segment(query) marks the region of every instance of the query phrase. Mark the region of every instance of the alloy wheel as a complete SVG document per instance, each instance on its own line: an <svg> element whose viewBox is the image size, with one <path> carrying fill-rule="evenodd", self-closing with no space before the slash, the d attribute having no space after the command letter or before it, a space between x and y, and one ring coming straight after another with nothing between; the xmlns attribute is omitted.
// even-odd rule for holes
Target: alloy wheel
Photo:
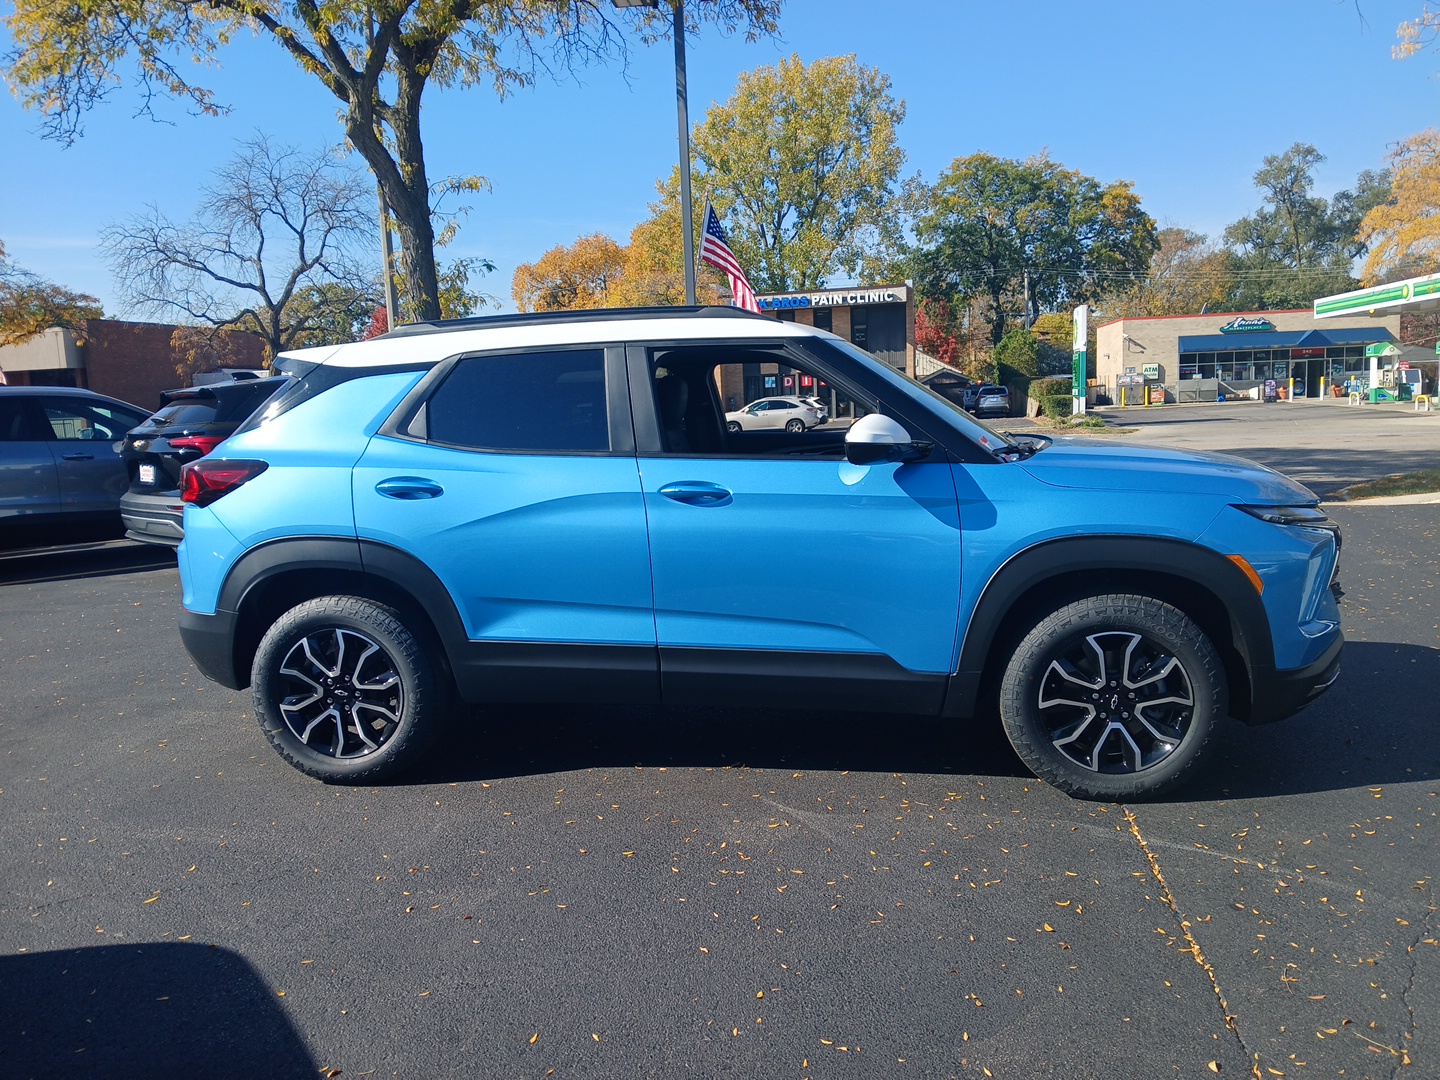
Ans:
<svg viewBox="0 0 1440 1080"><path fill-rule="evenodd" d="M1192 681L1179 659L1153 640L1129 630L1089 634L1052 659L1041 678L1037 698L1039 716L1054 747L1075 764L1097 773L1133 773L1156 765L1171 755L1182 741L1194 717L1195 697Z"/></svg>
<svg viewBox="0 0 1440 1080"><path fill-rule="evenodd" d="M305 635L289 649L279 669L281 695L278 704L283 721L296 738L316 753L339 759L363 757L381 748L400 725L405 705L403 686L394 661L381 645L367 635L348 628L327 627Z"/></svg>

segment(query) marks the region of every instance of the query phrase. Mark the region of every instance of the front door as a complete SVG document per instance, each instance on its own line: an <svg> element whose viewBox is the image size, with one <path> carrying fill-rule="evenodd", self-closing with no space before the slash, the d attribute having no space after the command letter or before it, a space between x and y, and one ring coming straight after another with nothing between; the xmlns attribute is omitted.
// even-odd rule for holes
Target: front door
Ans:
<svg viewBox="0 0 1440 1080"><path fill-rule="evenodd" d="M657 637L666 702L744 699L758 706L801 705L822 682L832 695L837 681L852 683L858 698L877 708L937 709L955 649L961 552L956 492L945 456L913 464L852 465L843 458L843 433L822 427L790 439L762 438L748 454L746 434L729 433L724 444L696 454L694 432L703 417L692 415L688 449L641 455L639 469L649 523ZM664 378L690 377L689 401L714 390L713 372L701 363L691 372L679 350L663 357ZM873 411L877 403L856 401L858 412Z"/></svg>

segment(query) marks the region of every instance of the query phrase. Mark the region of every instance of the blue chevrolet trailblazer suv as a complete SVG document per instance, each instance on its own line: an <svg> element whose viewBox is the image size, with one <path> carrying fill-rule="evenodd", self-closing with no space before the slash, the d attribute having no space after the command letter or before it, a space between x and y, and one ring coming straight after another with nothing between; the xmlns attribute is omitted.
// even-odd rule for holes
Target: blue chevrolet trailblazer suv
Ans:
<svg viewBox="0 0 1440 1080"><path fill-rule="evenodd" d="M204 674L230 688L252 687L262 729L285 760L326 782L367 783L391 776L423 754L460 703L545 702L748 705L881 711L928 717L958 735L960 721L999 719L1023 762L1045 781L1081 798L1134 799L1169 791L1196 774L1230 715L1256 725L1291 715L1334 682L1343 648L1334 584L1340 535L1309 490L1262 466L1234 457L996 431L845 340L812 327L717 307L487 317L401 327L375 340L283 354L275 366L294 381L210 455L184 466L183 640ZM724 406L778 385L814 386L833 420L810 430L727 431Z"/></svg>

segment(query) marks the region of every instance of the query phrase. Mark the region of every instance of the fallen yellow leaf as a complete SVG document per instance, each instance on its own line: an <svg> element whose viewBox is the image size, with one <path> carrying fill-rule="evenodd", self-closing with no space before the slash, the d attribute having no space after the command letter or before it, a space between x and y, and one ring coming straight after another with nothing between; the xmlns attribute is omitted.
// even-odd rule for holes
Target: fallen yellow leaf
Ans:
<svg viewBox="0 0 1440 1080"><path fill-rule="evenodd" d="M531 1036L528 1042L533 1045L538 1041L539 1035L537 1031L536 1033Z"/></svg>

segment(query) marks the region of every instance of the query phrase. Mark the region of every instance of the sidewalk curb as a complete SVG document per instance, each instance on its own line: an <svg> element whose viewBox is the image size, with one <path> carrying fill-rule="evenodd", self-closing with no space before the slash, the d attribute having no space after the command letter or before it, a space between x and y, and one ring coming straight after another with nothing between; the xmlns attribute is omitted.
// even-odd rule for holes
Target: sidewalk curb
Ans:
<svg viewBox="0 0 1440 1080"><path fill-rule="evenodd" d="M1332 506L1364 506L1409 505L1440 504L1440 492L1414 494L1383 497L1361 498L1350 500L1334 500L1326 501L1323 505Z"/></svg>

